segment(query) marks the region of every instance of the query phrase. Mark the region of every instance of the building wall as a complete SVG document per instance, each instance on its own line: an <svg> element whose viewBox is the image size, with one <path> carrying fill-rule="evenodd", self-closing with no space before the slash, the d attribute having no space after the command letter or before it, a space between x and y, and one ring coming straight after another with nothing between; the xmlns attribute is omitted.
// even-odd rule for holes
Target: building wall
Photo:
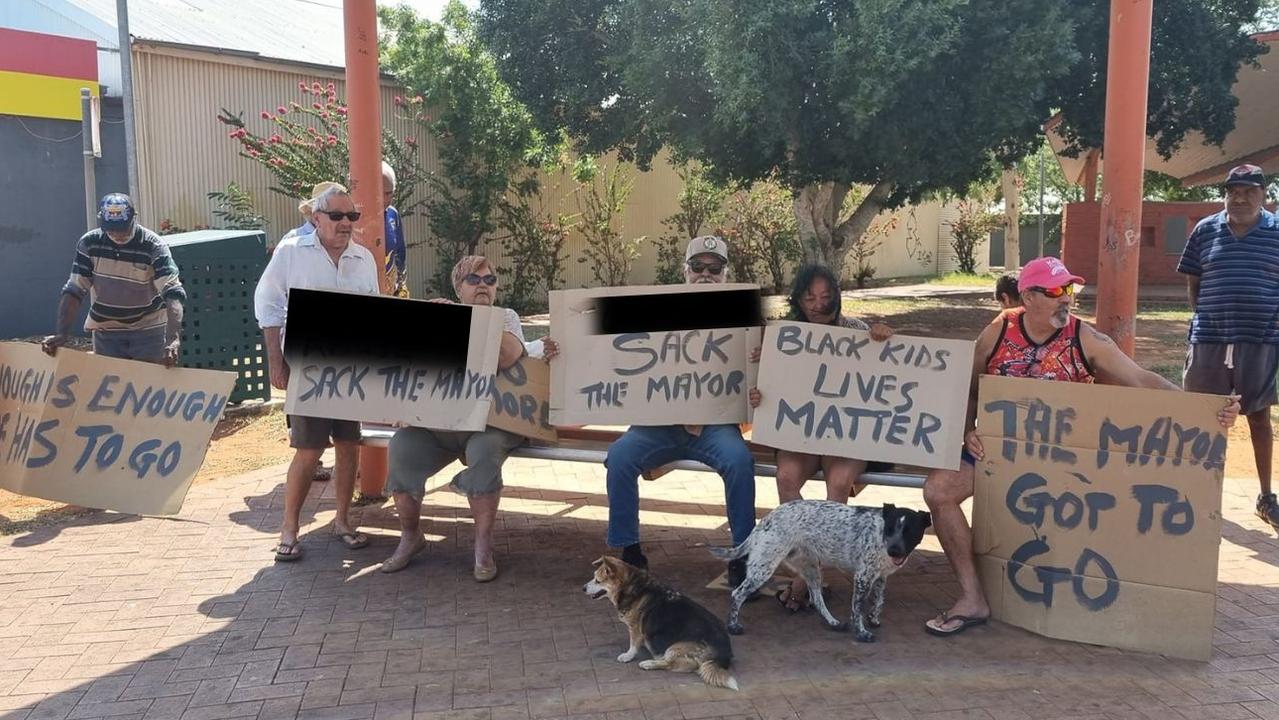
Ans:
<svg viewBox="0 0 1279 720"><path fill-rule="evenodd" d="M1220 211L1222 207L1220 202L1202 203L1180 202L1173 203L1145 202L1142 207L1142 225L1138 273L1141 285L1182 284L1186 278L1176 272L1176 266L1189 233L1200 219ZM1066 204L1063 214L1062 260L1074 272L1094 282L1098 275L1098 263L1101 203L1078 202Z"/></svg>

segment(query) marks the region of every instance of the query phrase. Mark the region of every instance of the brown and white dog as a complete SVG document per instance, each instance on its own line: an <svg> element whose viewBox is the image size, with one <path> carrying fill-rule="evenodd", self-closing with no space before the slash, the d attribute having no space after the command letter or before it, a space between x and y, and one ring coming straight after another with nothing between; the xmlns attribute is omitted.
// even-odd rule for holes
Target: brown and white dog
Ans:
<svg viewBox="0 0 1279 720"><path fill-rule="evenodd" d="M675 672L696 672L707 685L738 690L738 683L729 671L732 659L731 641L724 623L707 609L680 593L653 580L647 572L611 556L605 556L594 562L594 576L582 589L593 598L606 597L617 607L620 621L628 628L630 643L628 650L617 657L618 662L630 663L643 647L653 657L638 664L644 670L669 670Z"/></svg>

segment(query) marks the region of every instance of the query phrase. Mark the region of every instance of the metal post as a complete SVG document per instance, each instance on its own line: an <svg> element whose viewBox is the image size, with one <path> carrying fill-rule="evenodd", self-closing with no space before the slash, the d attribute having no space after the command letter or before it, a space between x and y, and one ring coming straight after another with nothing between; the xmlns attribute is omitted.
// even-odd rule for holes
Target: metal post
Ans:
<svg viewBox="0 0 1279 720"><path fill-rule="evenodd" d="M1143 178L1153 0L1111 0L1110 28L1103 155L1105 166L1102 182L1098 278L1097 327L1112 338L1122 351L1131 356L1134 350L1141 226Z"/></svg>
<svg viewBox="0 0 1279 720"><path fill-rule="evenodd" d="M82 147L85 195L86 229L91 229L96 226L96 204L95 159L93 143L92 95L90 88L81 88L80 92L82 119Z"/></svg>
<svg viewBox="0 0 1279 720"><path fill-rule="evenodd" d="M139 193L135 120L131 56L131 37L129 32L127 0L116 0L119 41L119 49L121 61L122 87L124 118L126 163L130 196L136 205L140 201Z"/></svg>
<svg viewBox="0 0 1279 720"><path fill-rule="evenodd" d="M1038 224L1038 257L1044 256L1045 248L1045 219L1044 215L1045 211L1045 168L1044 147L1041 146L1039 152L1039 201L1038 213L1039 217Z"/></svg>
<svg viewBox="0 0 1279 720"><path fill-rule="evenodd" d="M357 225L356 239L373 254L379 269L383 268L385 260L384 215L382 203L380 88L378 65L377 23L375 0L343 0L344 17L347 103L349 115L349 160L350 188L357 207L363 214ZM381 292L388 291L385 273L379 272Z"/></svg>

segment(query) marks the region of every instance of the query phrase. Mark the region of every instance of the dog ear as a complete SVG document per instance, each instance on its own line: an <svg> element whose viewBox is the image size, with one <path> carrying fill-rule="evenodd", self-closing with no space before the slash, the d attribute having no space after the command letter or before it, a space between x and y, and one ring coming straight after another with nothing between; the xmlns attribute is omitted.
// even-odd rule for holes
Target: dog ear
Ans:
<svg viewBox="0 0 1279 720"><path fill-rule="evenodd" d="M605 562L608 556L602 556L596 560L592 562L592 567L598 567Z"/></svg>
<svg viewBox="0 0 1279 720"><path fill-rule="evenodd" d="M886 503L883 505L882 516L885 522L889 520L891 515L896 511L895 505L890 503Z"/></svg>
<svg viewBox="0 0 1279 720"><path fill-rule="evenodd" d="M932 526L931 517L931 513L927 511L921 512L923 519L923 527L926 528Z"/></svg>

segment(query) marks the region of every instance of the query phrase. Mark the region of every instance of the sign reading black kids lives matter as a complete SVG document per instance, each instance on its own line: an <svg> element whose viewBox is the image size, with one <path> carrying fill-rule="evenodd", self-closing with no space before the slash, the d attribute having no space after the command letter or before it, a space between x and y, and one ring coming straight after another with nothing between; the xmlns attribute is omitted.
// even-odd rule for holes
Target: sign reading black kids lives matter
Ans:
<svg viewBox="0 0 1279 720"><path fill-rule="evenodd" d="M381 423L399 423L435 429L476 431L485 429L497 383L495 378L505 311L498 308L339 292L293 289L289 295L284 354L290 369L285 410L290 414Z"/></svg>
<svg viewBox="0 0 1279 720"><path fill-rule="evenodd" d="M1211 655L1215 609L1222 482L1228 437L1216 418L1226 399L1209 395L985 376L981 378L977 426L986 455L976 466L974 510L974 549L984 590L995 618L1052 637L1204 661Z"/></svg>
<svg viewBox="0 0 1279 720"><path fill-rule="evenodd" d="M153 364L104 357L62 348L51 358L34 343L0 342L0 487L16 493L83 506L139 514L177 514L192 480L203 462L212 432L219 421L236 379L233 373L181 368L166 369Z"/></svg>
<svg viewBox="0 0 1279 720"><path fill-rule="evenodd" d="M604 424L639 425L742 423L749 418L747 397L758 364L748 362L750 351L757 347L763 322L759 287L745 284L699 284L553 291L550 298L551 334L560 344L560 355L551 365L551 422L556 425Z"/></svg>
<svg viewBox="0 0 1279 720"><path fill-rule="evenodd" d="M885 341L873 341L868 332L827 325L785 321L769 325L765 331L758 380L762 403L754 415L753 440L776 448L799 452L943 468L958 468L971 378L972 342L895 335Z"/></svg>

